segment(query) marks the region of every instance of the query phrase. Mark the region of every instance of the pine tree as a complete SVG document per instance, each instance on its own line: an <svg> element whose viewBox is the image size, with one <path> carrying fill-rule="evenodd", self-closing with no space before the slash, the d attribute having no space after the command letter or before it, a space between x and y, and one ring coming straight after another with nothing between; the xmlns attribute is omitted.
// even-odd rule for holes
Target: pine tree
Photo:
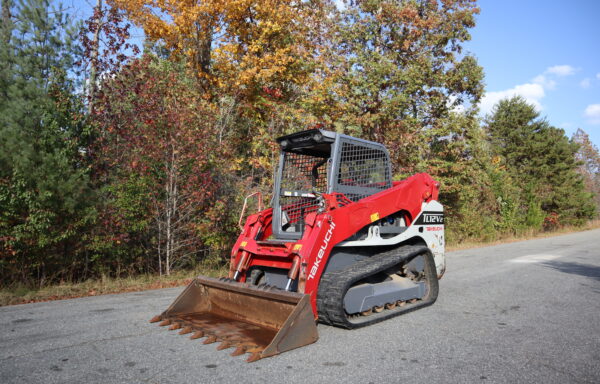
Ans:
<svg viewBox="0 0 600 384"><path fill-rule="evenodd" d="M493 153L501 157L510 175L521 191L521 202L523 223L534 226L542 222L542 218L535 218L533 214L541 208L545 215L546 224L555 225L555 219L564 224L579 224L593 216L594 208L590 195L584 189L582 178L576 171L578 164L575 156L578 146L568 140L563 130L552 126L542 118L533 105L529 104L521 97L516 97L500 101L494 108L486 121L486 128L490 138Z"/></svg>
<svg viewBox="0 0 600 384"><path fill-rule="evenodd" d="M4 27L0 67L8 69L3 73L4 88L0 98L0 251L4 257L0 258L0 277L4 283L18 275L22 283L36 282L42 284L49 279L59 277L66 266L73 265L73 246L77 243L78 229L91 216L85 149L86 131L82 114L82 103L75 93L75 84L70 78L77 49L73 42L76 31L63 9L52 7L50 0L27 0L9 8L13 21L10 32Z"/></svg>
<svg viewBox="0 0 600 384"><path fill-rule="evenodd" d="M1 12L0 16L1 20L0 29L0 102L6 99L8 95L7 93L10 82L10 75L12 71L12 60L11 38L14 27L12 13L13 4L11 0L1 0Z"/></svg>
<svg viewBox="0 0 600 384"><path fill-rule="evenodd" d="M478 121L470 114L476 111L469 111L465 113L451 113L442 123L438 133L443 131L447 132L445 136L433 139L427 162L428 166L427 170L441 185L440 200L443 204L448 224L446 235L447 241L458 242L467 239L478 239L493 240L501 228L498 212L498 203L494 194L494 180L498 177L490 163L490 158L483 133Z"/></svg>

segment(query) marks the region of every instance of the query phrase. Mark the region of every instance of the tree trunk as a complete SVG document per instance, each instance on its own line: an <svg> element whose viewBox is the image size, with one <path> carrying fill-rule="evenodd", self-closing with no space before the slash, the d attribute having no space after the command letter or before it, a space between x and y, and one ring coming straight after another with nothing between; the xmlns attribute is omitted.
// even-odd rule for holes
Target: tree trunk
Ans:
<svg viewBox="0 0 600 384"><path fill-rule="evenodd" d="M162 248L161 244L162 236L162 224L160 216L160 211L157 210L157 215L158 233L157 246L158 256L159 276L162 276L163 273L162 268Z"/></svg>
<svg viewBox="0 0 600 384"><path fill-rule="evenodd" d="M172 195L173 169L172 160L173 154L171 151L170 156L171 157L166 163L165 168L167 175L167 179L165 185L165 194L166 232L166 251L165 264L166 274L169 275L170 273L170 265L172 257L172 235L173 237L172 224L173 220L172 213L172 201L171 203Z"/></svg>
<svg viewBox="0 0 600 384"><path fill-rule="evenodd" d="M210 74L210 70L212 47L212 28L204 26L198 23L196 24L197 41L197 46L196 53L194 56L195 66L200 69L201 75L199 79L202 86L206 91L209 85L208 82L208 77Z"/></svg>
<svg viewBox="0 0 600 384"><path fill-rule="evenodd" d="M178 170L176 152L176 146L171 143L170 155L170 159L167 164L166 171L167 171L166 194L166 259L165 263L166 275L170 274L172 264L176 261L175 254L177 250L177 228L180 222L177 220L178 202L178 187L177 182Z"/></svg>
<svg viewBox="0 0 600 384"><path fill-rule="evenodd" d="M11 14L12 0L2 0L1 18L2 22L2 29L1 27L2 34L1 38L4 43L7 44L10 42L10 37L12 33L12 16Z"/></svg>
<svg viewBox="0 0 600 384"><path fill-rule="evenodd" d="M89 102L90 108L90 112L93 112L94 96L97 81L98 71L99 44L100 32L102 25L103 13L102 4L102 0L98 0L94 11L95 24L96 24L94 35L92 42L92 47L90 67L90 75L88 89Z"/></svg>
<svg viewBox="0 0 600 384"><path fill-rule="evenodd" d="M165 267L166 275L170 275L170 271L171 253L172 250L171 245L171 239L172 233L171 228L172 216L171 218L170 199L170 187L171 175L169 171L168 180L166 184L166 195L165 199L166 219L166 242L165 246L166 250L165 257Z"/></svg>

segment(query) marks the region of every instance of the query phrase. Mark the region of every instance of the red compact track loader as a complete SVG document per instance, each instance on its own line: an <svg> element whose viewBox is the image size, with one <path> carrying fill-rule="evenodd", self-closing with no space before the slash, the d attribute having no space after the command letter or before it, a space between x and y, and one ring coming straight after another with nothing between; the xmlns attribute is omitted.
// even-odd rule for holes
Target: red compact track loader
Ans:
<svg viewBox="0 0 600 384"><path fill-rule="evenodd" d="M180 334L191 334L192 339L204 337L204 343L221 342L218 349L235 348L232 355L251 353L247 361L254 361L314 342L318 339L316 321L349 329L375 323L434 303L438 294L438 280L445 271L443 206L437 201L439 184L424 172L400 181L393 181L389 155L384 145L314 128L278 138L281 151L271 207L248 216L231 253L229 277L218 279L199 276L191 283L166 311L150 320L170 329L181 329Z"/></svg>

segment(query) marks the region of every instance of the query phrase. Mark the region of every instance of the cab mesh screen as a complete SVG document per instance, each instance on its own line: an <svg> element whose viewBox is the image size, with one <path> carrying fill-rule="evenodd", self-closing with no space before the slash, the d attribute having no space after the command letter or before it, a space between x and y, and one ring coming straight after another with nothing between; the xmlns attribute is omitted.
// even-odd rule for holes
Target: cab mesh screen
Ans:
<svg viewBox="0 0 600 384"><path fill-rule="evenodd" d="M296 223L305 217L308 213L316 211L318 207L317 199L313 197L293 196L288 196L291 194L314 193L313 192L323 193L327 192L327 158L322 158L289 152L285 152L284 162L280 190L280 202L284 216L282 219L282 225Z"/></svg>
<svg viewBox="0 0 600 384"><path fill-rule="evenodd" d="M345 195L352 200L356 201L382 190L389 188L391 185L391 176L388 170L386 153L381 150L344 142L342 146L338 179L338 184L349 188L344 188ZM352 193L353 186L356 192Z"/></svg>

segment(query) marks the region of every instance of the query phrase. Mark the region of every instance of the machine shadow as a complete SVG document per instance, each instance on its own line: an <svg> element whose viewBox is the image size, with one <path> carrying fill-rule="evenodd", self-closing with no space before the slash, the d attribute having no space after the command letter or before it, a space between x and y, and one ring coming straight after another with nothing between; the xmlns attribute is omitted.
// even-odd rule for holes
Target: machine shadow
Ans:
<svg viewBox="0 0 600 384"><path fill-rule="evenodd" d="M573 262L568 262L555 260L553 261L547 261L541 264L543 265L561 272L578 275L590 278L600 282L600 266L579 263Z"/></svg>

